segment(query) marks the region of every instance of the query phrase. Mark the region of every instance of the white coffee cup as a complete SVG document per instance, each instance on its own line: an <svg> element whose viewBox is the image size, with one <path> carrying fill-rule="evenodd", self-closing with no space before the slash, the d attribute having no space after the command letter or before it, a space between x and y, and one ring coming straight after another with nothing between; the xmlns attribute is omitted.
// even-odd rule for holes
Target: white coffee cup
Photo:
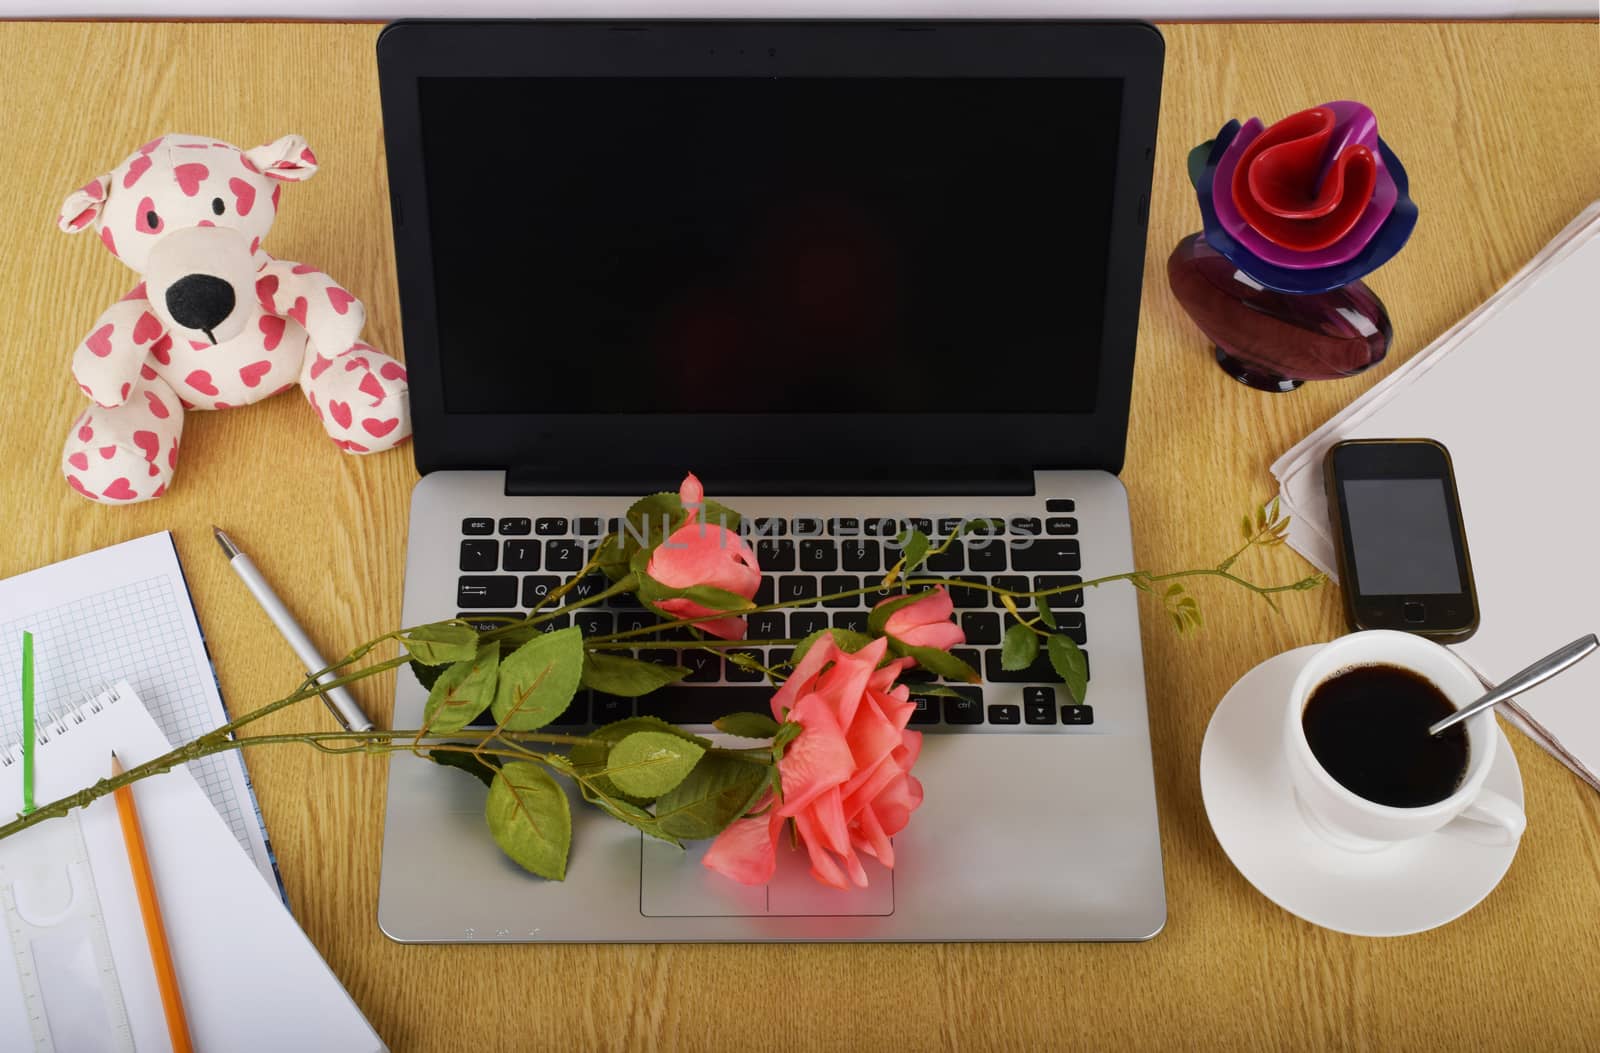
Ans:
<svg viewBox="0 0 1600 1053"><path fill-rule="evenodd" d="M1387 629L1354 633L1327 644L1309 659L1293 685L1285 712L1284 741L1293 787L1302 816L1313 830L1338 847L1366 853L1438 831L1492 844L1515 844L1526 826L1525 815L1515 803L1484 787L1500 736L1490 711L1465 721L1469 750L1467 771L1456 791L1440 801L1420 807L1395 807L1370 801L1345 788L1317 762L1304 733L1303 711L1316 687L1350 668L1375 665L1397 666L1420 675L1437 687L1457 709L1478 699L1486 690L1476 676L1446 648L1415 635Z"/></svg>

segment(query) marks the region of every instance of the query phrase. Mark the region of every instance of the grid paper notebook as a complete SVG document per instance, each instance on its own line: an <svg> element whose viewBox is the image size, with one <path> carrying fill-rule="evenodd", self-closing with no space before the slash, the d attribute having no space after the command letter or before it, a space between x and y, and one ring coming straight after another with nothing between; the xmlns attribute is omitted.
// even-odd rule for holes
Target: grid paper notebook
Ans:
<svg viewBox="0 0 1600 1053"><path fill-rule="evenodd" d="M49 718L78 707L123 678L135 688L167 740L184 743L228 721L170 532L163 531L0 581L0 710L0 743L11 745L21 739L21 642L24 629L34 634L36 703L40 726ZM279 889L274 863L240 753L230 752L194 761L187 767L272 889ZM4 778L19 778L18 769L6 767Z"/></svg>

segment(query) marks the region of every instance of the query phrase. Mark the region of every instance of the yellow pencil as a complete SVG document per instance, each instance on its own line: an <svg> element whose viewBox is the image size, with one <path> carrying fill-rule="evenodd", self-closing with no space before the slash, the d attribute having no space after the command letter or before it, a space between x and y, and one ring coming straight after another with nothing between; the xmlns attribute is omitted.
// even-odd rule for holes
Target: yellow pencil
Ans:
<svg viewBox="0 0 1600 1053"><path fill-rule="evenodd" d="M175 1053L192 1053L192 1045L152 875L131 787L122 785L114 794L120 822L140 907L172 1046ZM114 751L112 757L112 776L123 774L123 767Z"/></svg>

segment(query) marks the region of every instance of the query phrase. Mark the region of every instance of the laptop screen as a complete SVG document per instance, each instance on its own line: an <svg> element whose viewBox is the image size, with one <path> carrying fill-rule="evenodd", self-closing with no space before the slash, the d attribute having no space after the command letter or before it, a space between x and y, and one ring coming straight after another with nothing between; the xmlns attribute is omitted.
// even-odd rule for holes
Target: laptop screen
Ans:
<svg viewBox="0 0 1600 1053"><path fill-rule="evenodd" d="M449 414L626 413L1093 413L1101 357L1123 81L1115 77L563 77L421 77L418 88L444 408Z"/></svg>

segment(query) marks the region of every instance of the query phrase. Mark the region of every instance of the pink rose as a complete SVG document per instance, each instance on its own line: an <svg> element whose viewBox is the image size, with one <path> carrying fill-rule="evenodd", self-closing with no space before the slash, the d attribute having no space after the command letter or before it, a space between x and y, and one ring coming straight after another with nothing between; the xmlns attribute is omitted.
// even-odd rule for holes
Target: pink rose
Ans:
<svg viewBox="0 0 1600 1053"><path fill-rule="evenodd" d="M899 608L888 617L883 630L886 635L907 646L914 647L930 647L945 651L965 643L963 630L952 620L953 602L943 586L935 588L923 598ZM902 597L891 597L876 606L897 602Z"/></svg>
<svg viewBox="0 0 1600 1053"><path fill-rule="evenodd" d="M688 520L653 550L645 572L656 581L676 590L708 585L751 600L759 588L761 576L754 550L737 533L722 526L699 521L704 495L703 486L693 473L686 475L678 494L688 512ZM680 618L698 618L720 613L682 597L659 601L654 605L664 613ZM724 639L743 639L747 626L745 617L730 617L699 623L697 627Z"/></svg>
<svg viewBox="0 0 1600 1053"><path fill-rule="evenodd" d="M785 820L792 819L810 856L812 877L832 887L867 886L867 876L857 853L872 856L891 869L895 863L890 837L903 829L923 798L921 783L909 773L920 752L922 734L905 730L914 708L905 685L894 685L895 677L913 661L903 658L878 667L888 645L881 637L855 654L844 653L829 635L818 640L771 701L774 717L800 724L804 731L792 742L779 764L783 795L765 815L735 821L713 843L702 861L707 867L745 884L765 884L774 873L776 845ZM773 802L770 793L754 810Z"/></svg>

